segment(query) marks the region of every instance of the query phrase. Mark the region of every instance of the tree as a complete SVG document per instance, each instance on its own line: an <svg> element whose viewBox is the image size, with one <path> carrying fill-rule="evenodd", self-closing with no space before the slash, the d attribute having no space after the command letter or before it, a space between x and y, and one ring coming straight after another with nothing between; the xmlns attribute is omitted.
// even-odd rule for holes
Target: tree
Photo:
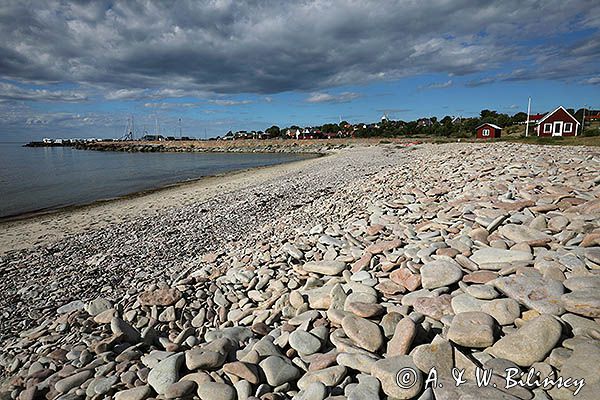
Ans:
<svg viewBox="0 0 600 400"><path fill-rule="evenodd" d="M275 125L274 125L269 128L268 127L265 131L269 136L270 138L274 138L279 137L281 131L279 127Z"/></svg>
<svg viewBox="0 0 600 400"><path fill-rule="evenodd" d="M519 112L512 116L512 121L513 125L515 123L526 122L527 118L527 114L524 112Z"/></svg>
<svg viewBox="0 0 600 400"><path fill-rule="evenodd" d="M453 119L449 116L445 116L440 122L444 125L449 125L451 124Z"/></svg>

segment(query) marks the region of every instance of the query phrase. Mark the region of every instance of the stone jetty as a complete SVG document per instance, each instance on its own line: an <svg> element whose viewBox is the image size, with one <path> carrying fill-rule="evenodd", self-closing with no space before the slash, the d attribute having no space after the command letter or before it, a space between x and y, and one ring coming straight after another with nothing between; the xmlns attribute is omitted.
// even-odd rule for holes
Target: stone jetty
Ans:
<svg viewBox="0 0 600 400"><path fill-rule="evenodd" d="M600 153L594 148L497 144L425 144L405 149L393 144L342 149L276 181L221 195L212 202L171 209L151 218L142 217L5 255L0 260L0 364L2 368L0 399L103 399L128 400L159 399L243 400L406 399L597 399L600 386ZM554 381L561 377L585 385L540 385L544 377ZM475 374L482 370L493 371L488 384L478 387ZM453 368L464 372L462 385L456 386ZM518 384L507 387L509 370ZM538 380L525 379L531 370Z"/></svg>

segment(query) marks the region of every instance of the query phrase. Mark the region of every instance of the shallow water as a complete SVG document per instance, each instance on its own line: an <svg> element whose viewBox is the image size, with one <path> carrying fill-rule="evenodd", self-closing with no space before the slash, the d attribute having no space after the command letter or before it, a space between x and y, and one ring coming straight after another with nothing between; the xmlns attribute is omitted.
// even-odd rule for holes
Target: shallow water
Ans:
<svg viewBox="0 0 600 400"><path fill-rule="evenodd" d="M80 150L64 147L27 148L15 143L0 143L0 218L4 217L74 205L86 204L99 200L113 198L141 191L154 189L179 182L241 169L279 164L307 158L311 156L298 154L222 153L141 153L107 152Z"/></svg>

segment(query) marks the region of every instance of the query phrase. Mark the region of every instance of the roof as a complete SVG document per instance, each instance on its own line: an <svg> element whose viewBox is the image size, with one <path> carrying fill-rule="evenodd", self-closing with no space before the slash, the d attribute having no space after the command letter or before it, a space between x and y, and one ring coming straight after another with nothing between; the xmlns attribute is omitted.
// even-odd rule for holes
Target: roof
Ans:
<svg viewBox="0 0 600 400"><path fill-rule="evenodd" d="M475 129L478 129L486 125L488 125L494 128L495 129L502 129L502 128L494 124L490 123L484 123L480 125Z"/></svg>
<svg viewBox="0 0 600 400"><path fill-rule="evenodd" d="M570 116L573 121L578 125L580 125L579 121L568 112L563 106L560 106L555 109L555 110L551 112L546 114L544 117L537 122L538 126L540 124L546 119L550 116L557 112L558 110L562 109L566 114Z"/></svg>
<svg viewBox="0 0 600 400"><path fill-rule="evenodd" d="M539 120L543 118L545 114L541 114L537 113L539 114L534 114L529 116L529 121L535 121Z"/></svg>

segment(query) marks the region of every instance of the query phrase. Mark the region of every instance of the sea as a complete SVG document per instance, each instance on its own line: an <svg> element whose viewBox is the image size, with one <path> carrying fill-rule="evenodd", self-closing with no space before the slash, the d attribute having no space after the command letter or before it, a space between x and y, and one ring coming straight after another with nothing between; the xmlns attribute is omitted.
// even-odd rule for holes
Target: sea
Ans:
<svg viewBox="0 0 600 400"><path fill-rule="evenodd" d="M12 217L58 209L64 207L88 204L96 201L116 198L139 192L156 189L178 183L213 175L256 167L280 164L313 157L309 155L282 153L269 154L265 153L143 153L109 152L76 149L68 147L41 147L37 148L23 147L22 143L0 143L0 220Z"/></svg>

